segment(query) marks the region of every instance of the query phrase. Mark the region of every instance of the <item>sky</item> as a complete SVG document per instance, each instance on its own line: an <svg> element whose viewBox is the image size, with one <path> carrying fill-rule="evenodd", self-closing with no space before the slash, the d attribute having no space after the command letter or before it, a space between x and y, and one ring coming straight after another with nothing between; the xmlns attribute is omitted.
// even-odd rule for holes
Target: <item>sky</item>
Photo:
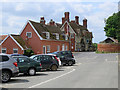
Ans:
<svg viewBox="0 0 120 90"><path fill-rule="evenodd" d="M79 21L82 26L83 22L83 18L87 18L88 22L88 27L89 31L93 33L93 43L98 43L106 38L104 30L104 26L105 26L104 20L108 18L110 16L114 14L112 13L117 13L118 11L118 1L120 0L55 0L57 1L53 0L1 0L0 3L0 35L5 34L19 34L28 20L32 20L38 22L40 21L40 17L44 16L45 19L47 24L50 20L51 19L53 19L55 22L60 23L62 22L62 17L64 17L64 12L70 12L70 20L74 20L75 18L75 16L79 16Z"/></svg>

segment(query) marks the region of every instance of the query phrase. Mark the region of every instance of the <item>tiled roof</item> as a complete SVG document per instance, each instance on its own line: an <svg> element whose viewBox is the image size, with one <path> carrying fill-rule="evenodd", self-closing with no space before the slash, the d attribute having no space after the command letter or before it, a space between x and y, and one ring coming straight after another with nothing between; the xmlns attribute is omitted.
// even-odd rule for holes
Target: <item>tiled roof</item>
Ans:
<svg viewBox="0 0 120 90"><path fill-rule="evenodd" d="M70 22L70 25L77 35L80 34L80 36L81 36L85 35L83 34L83 30L89 31L87 30L89 29L87 29L81 25L79 25L74 22Z"/></svg>
<svg viewBox="0 0 120 90"><path fill-rule="evenodd" d="M45 34L42 33L45 32L49 32L50 34L50 39L56 39L56 37L51 33L56 33L60 34L60 40L64 40L64 39L61 35L62 33L60 29L60 28L55 25L53 26L40 24L40 23L29 20L37 31L40 36L42 36L45 40L46 38Z"/></svg>
<svg viewBox="0 0 120 90"><path fill-rule="evenodd" d="M24 41L20 35L15 35L11 34L12 37L25 49L30 49L31 48L30 45L26 44L28 43Z"/></svg>
<svg viewBox="0 0 120 90"><path fill-rule="evenodd" d="M118 43L118 40L111 37L107 37L105 40L100 42L101 43L107 43L105 42L109 39L113 41L114 43Z"/></svg>
<svg viewBox="0 0 120 90"><path fill-rule="evenodd" d="M0 44L5 38L9 35L0 35Z"/></svg>

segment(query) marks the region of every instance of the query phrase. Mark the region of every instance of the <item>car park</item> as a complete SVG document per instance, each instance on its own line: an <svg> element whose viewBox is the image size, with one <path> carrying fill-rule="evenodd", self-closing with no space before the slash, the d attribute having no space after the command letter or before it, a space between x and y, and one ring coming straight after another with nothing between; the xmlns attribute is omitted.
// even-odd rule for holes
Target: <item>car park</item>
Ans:
<svg viewBox="0 0 120 90"><path fill-rule="evenodd" d="M56 71L59 66L59 61L57 57L53 55L47 54L41 54L37 55L34 55L29 58L31 58L35 60L40 61L42 65L42 69L50 70L55 71Z"/></svg>
<svg viewBox="0 0 120 90"><path fill-rule="evenodd" d="M32 75L32 76L36 74L36 72L40 72L42 67L41 63L26 56L13 56L14 59L17 60L19 71L19 73L22 73Z"/></svg>
<svg viewBox="0 0 120 90"><path fill-rule="evenodd" d="M8 82L11 78L12 77L18 75L19 71L17 63L17 61L13 59L10 55L4 54L0 54L0 81L4 83Z"/></svg>
<svg viewBox="0 0 120 90"><path fill-rule="evenodd" d="M72 66L74 63L75 65L75 60L73 55L71 51L59 51L51 53L54 54L59 57L63 65L67 65Z"/></svg>

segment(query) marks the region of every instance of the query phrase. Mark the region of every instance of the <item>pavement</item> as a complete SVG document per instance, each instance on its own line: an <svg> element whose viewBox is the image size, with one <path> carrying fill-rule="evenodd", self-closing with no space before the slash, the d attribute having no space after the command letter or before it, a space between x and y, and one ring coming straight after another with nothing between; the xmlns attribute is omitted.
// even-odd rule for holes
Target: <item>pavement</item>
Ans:
<svg viewBox="0 0 120 90"><path fill-rule="evenodd" d="M38 72L37 75L33 76L26 76L21 74L21 75L17 77L13 77L10 82L3 84L1 84L1 87L4 88L23 88L27 89L32 88L118 88L118 55L117 53L105 54L97 54L94 52L75 52L74 55L76 60L76 64L73 66L64 66L59 68L58 71L46 71Z"/></svg>

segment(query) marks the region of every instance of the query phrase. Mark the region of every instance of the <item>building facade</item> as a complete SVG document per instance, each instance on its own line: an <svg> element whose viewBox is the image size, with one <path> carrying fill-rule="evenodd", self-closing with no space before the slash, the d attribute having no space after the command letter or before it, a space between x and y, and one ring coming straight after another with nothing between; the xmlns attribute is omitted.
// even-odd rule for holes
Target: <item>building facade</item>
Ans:
<svg viewBox="0 0 120 90"><path fill-rule="evenodd" d="M92 46L92 41L93 35L92 37L92 32L89 32L87 28L87 19L84 19L83 21L83 25L80 25L79 22L79 17L77 16L75 16L75 20L71 20L70 22L69 16L69 12L65 12L65 17L62 18L62 24L58 23L56 23L51 19L49 23L46 24L45 18L43 17L41 17L39 22L35 22L35 21L28 20L23 29L20 33L19 35L13 35L11 34L3 40L0 44L0 51L1 53L14 54L12 53L24 54L24 51L28 49L33 50L34 53L37 54L44 54L53 52L58 51L63 51L67 50L76 51L90 51Z"/></svg>

